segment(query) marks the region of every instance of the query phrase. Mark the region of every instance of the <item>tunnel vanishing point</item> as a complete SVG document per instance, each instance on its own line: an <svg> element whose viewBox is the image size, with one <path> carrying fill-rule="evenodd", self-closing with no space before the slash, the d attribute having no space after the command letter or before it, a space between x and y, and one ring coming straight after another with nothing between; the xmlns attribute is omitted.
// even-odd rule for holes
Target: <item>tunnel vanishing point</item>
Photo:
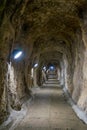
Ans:
<svg viewBox="0 0 87 130"><path fill-rule="evenodd" d="M83 112L83 114L87 115L87 0L0 0L0 124L7 120L10 114L11 109L18 111L20 111L25 99L30 99L32 95L31 88L36 87L40 87L44 84L47 79L47 75L48 71L54 71L50 69L55 69L56 74L58 75L58 80L60 84L61 88L65 90L65 94L66 92L72 100L75 105Z"/></svg>

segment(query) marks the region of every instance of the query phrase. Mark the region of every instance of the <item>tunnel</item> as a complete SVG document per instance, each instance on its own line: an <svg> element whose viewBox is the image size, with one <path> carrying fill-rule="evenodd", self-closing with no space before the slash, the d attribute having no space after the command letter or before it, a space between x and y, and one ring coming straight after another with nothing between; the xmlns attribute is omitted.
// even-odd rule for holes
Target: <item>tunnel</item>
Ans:
<svg viewBox="0 0 87 130"><path fill-rule="evenodd" d="M0 0L0 130L16 130L20 129L27 130L55 130L53 129L62 130L87 130L87 0Z"/></svg>

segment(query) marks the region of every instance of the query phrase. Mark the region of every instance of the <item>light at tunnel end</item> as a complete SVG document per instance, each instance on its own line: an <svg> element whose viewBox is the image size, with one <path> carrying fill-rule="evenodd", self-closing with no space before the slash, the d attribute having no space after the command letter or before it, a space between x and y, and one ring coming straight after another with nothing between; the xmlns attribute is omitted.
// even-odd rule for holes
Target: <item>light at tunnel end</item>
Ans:
<svg viewBox="0 0 87 130"><path fill-rule="evenodd" d="M54 70L56 68L54 66L50 66L50 70Z"/></svg>

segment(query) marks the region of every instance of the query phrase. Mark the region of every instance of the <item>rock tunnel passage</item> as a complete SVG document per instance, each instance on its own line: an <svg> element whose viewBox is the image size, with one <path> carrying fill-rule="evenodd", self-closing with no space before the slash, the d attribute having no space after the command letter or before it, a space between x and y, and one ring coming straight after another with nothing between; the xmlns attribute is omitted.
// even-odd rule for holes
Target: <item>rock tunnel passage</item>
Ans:
<svg viewBox="0 0 87 130"><path fill-rule="evenodd" d="M51 79L48 80L45 85L40 88L34 88L34 97L32 101L30 106L29 107L27 114L23 120L19 124L15 130L48 130L87 130L87 126L81 121L77 118L71 107L67 102L66 98L64 97L63 92L58 82L58 80L54 79L56 78L52 79L53 75L52 75Z"/></svg>
<svg viewBox="0 0 87 130"><path fill-rule="evenodd" d="M64 91L64 94L66 94L71 102L73 109L78 117L87 125L87 0L10 0L0 0L0 127L10 118L12 119L16 118L16 114L20 114L22 119L26 113L26 112L22 110L27 109L26 102L32 98L32 92L33 88L37 87L42 88L38 91L35 101L39 95L38 93L43 91L48 90L49 89L48 98L51 102L50 96L51 97L50 93L52 89L48 87L49 85L48 79L52 85L53 85L52 81L49 76L54 76L58 81L61 87ZM44 90L41 86L47 86L48 89L45 87ZM57 86L55 82L55 90ZM18 119L20 122L20 118L18 115ZM12 116L12 112L14 113Z"/></svg>
<svg viewBox="0 0 87 130"><path fill-rule="evenodd" d="M16 122L16 124L11 126L10 128L8 127L7 127L1 130L87 130L87 126L80 120L79 120L71 107L68 103L66 97L65 97L61 87L58 80L54 78L55 79L52 79L53 75L50 75L51 79L48 80L43 86L39 88L37 87L32 89L33 94L33 98L31 102L27 104L27 108L28 110L26 114L23 119L20 120L20 122Z"/></svg>
<svg viewBox="0 0 87 130"><path fill-rule="evenodd" d="M68 103L66 97L65 97L59 82L56 75L51 73L51 74L48 75L48 80L42 85L44 86L39 87L35 87L31 89L33 93L33 97L32 100L27 102L27 112L23 117L22 119L21 115L22 113L16 116L15 120L10 123L7 123L9 124L5 126L0 128L2 130L38 130L52 130L56 129L65 130L78 130L76 129L82 130L86 130L87 128L87 127L82 121L78 119L71 107ZM18 116L21 117L17 121Z"/></svg>

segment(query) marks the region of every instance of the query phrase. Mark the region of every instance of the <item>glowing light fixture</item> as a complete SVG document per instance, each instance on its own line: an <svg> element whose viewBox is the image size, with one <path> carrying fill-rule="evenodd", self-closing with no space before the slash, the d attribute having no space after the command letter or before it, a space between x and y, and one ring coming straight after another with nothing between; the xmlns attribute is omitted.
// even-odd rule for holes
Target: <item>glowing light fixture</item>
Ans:
<svg viewBox="0 0 87 130"><path fill-rule="evenodd" d="M34 65L35 69L38 65L38 63L37 63Z"/></svg>
<svg viewBox="0 0 87 130"><path fill-rule="evenodd" d="M14 59L18 59L21 55L22 57L23 52L22 51L18 51L14 56Z"/></svg>
<svg viewBox="0 0 87 130"><path fill-rule="evenodd" d="M46 70L46 67L44 65L43 70Z"/></svg>

